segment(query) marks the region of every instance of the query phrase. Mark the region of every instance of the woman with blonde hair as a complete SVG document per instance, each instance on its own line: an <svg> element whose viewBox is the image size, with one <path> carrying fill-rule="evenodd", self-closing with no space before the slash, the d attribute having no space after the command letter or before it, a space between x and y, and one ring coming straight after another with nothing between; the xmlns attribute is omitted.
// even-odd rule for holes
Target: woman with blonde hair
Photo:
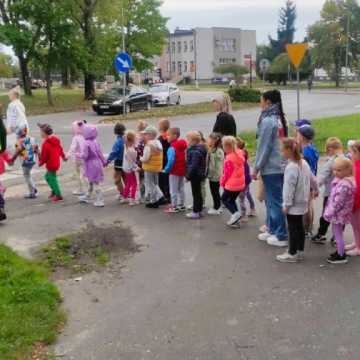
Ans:
<svg viewBox="0 0 360 360"><path fill-rule="evenodd" d="M236 122L234 118L231 114L232 109L231 100L228 94L223 93L222 95L214 99L213 102L214 110L218 113L215 125L212 132L221 134L223 136L230 136L237 137L237 131Z"/></svg>

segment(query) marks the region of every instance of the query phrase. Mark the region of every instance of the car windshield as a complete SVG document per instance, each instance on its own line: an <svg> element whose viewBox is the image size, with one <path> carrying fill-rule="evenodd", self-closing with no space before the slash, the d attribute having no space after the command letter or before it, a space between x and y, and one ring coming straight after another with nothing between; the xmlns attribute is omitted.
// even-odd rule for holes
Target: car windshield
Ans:
<svg viewBox="0 0 360 360"><path fill-rule="evenodd" d="M161 85L159 86L154 86L150 88L152 89L150 89L152 93L156 93L167 92L169 91L169 87L165 85Z"/></svg>
<svg viewBox="0 0 360 360"><path fill-rule="evenodd" d="M123 94L123 89L121 88L114 88L106 92L107 95L114 96L122 96ZM128 94L128 90L126 90L127 95Z"/></svg>

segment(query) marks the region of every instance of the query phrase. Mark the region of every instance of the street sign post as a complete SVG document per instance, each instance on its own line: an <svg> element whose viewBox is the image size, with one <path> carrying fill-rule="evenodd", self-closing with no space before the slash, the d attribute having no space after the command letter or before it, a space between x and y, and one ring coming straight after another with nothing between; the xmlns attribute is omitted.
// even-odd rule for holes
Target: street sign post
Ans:
<svg viewBox="0 0 360 360"><path fill-rule="evenodd" d="M308 44L306 43L301 43L297 44L287 44L286 48L287 50L288 56L290 60L296 69L297 73L297 111L298 119L300 119L300 66L307 50L308 48Z"/></svg>
<svg viewBox="0 0 360 360"><path fill-rule="evenodd" d="M123 74L123 99L124 97L123 106L123 114L125 117L126 113L126 105L125 101L126 89L126 76L130 71L132 67L133 63L132 57L127 53L124 51L117 54L114 61L114 65L116 69L118 72Z"/></svg>

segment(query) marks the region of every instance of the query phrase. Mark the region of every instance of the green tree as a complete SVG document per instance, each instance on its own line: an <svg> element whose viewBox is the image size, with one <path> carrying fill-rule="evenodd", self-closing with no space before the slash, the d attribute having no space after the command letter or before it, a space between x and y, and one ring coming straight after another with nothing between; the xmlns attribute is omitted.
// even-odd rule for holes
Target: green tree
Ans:
<svg viewBox="0 0 360 360"><path fill-rule="evenodd" d="M12 57L9 55L2 53L0 53L0 77L3 77L8 78L13 77L15 72L16 72L16 69L13 63Z"/></svg>
<svg viewBox="0 0 360 360"><path fill-rule="evenodd" d="M245 66L236 64L228 64L226 65L221 65L214 68L214 72L218 74L231 74L238 81L240 80L242 75L248 74L250 70Z"/></svg>
<svg viewBox="0 0 360 360"><path fill-rule="evenodd" d="M347 41L349 41L352 58L355 64L360 53L360 47L359 43L360 37L360 10L356 0L327 0L325 3L321 12L321 19L308 29L309 39L313 43L313 48L311 54L317 67L323 67L329 74L335 82L336 86L339 87L341 78L341 68L345 66L346 48ZM347 31L347 25L349 20L350 22L350 31L348 35Z"/></svg>
<svg viewBox="0 0 360 360"><path fill-rule="evenodd" d="M287 0L285 6L280 9L280 13L279 24L277 32L277 39L273 39L269 36L270 43L273 53L273 57L275 57L282 53L286 50L286 44L290 44L293 43L296 30L295 25L297 14L295 2L291 0Z"/></svg>

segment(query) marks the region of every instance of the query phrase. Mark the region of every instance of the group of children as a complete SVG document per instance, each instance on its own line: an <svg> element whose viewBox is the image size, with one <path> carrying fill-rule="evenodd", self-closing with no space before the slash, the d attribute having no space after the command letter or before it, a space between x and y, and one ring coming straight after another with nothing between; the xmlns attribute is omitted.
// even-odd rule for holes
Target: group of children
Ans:
<svg viewBox="0 0 360 360"><path fill-rule="evenodd" d="M165 205L164 212L170 214L185 212L191 209L185 216L190 219L199 220L203 216L208 185L214 205L206 212L212 216L222 215L224 207L232 214L226 225L237 228L250 217L256 216L255 203L250 191L252 179L245 142L239 138L213 133L206 140L200 131L190 131L183 140L179 128L170 126L169 119L159 120L158 130L143 121L139 121L136 131L127 130L123 124L116 124L114 130L116 137L112 150L106 159L97 138L97 128L81 120L73 124L73 138L69 151L65 153L58 137L54 135L52 127L47 124L39 124L42 140L41 150L26 128L18 130L15 151L13 155L2 149L0 157L0 175L5 171L5 163L12 164L20 156L24 176L29 192L24 196L29 199L37 198L38 191L31 173L38 157L39 166L46 166L45 178L51 190L49 198L55 203L63 200L57 176L61 161L72 160L78 187L72 193L83 203L101 207L105 205L101 186L104 180L104 167L114 163L114 180L120 202L132 206L142 203L152 210ZM326 233L331 225L338 250L327 259L332 263L347 263L347 255L360 256L360 141L349 142L349 153L344 155L342 142L335 137L327 140L326 145L327 160L318 175L319 154L313 143L315 133L310 121L302 120L296 123L296 137L282 139L282 155L287 160L283 193L283 211L286 215L289 234L289 249L283 254L276 257L278 261L291 263L303 260L306 235L316 244L326 243ZM319 187L323 187L323 210L318 231L313 237L312 232L314 220L314 199L319 197ZM345 247L344 231L347 224L351 224L354 232L354 243ZM0 220L6 219L4 208L4 186L0 184ZM192 205L187 207L185 196L185 182L191 183ZM246 201L250 204L248 212Z"/></svg>

